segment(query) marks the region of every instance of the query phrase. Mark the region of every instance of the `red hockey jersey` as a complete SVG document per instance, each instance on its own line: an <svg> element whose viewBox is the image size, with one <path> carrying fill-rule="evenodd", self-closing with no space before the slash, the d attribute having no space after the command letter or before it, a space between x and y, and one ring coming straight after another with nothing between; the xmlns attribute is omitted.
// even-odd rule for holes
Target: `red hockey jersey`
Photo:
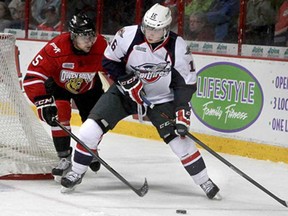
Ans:
<svg viewBox="0 0 288 216"><path fill-rule="evenodd" d="M54 38L45 45L34 58L28 67L23 84L26 94L33 103L35 97L47 94L45 88L44 83L49 77L53 78L57 85L74 94L81 94L91 89L95 83L96 74L100 71L104 71L102 64L103 53L108 43L102 35L98 35L96 41L88 54L78 54L74 52L72 42L70 39L70 33L64 33Z"/></svg>

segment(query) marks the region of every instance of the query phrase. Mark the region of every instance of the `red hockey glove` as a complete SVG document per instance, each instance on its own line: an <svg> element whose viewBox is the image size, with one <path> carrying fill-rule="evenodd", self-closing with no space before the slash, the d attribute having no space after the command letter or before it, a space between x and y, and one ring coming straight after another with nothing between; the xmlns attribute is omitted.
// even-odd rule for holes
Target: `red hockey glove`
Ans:
<svg viewBox="0 0 288 216"><path fill-rule="evenodd" d="M182 137L183 137L188 133L190 125L190 117L191 113L190 109L180 108L180 109L176 111L176 131L175 129L176 134L181 136Z"/></svg>
<svg viewBox="0 0 288 216"><path fill-rule="evenodd" d="M54 120L55 117L57 117L57 111L58 111L55 103L54 98L48 95L43 95L45 96L42 96L35 98L35 105L37 108L37 112L40 119L41 120L45 122L51 126L57 126L57 125Z"/></svg>
<svg viewBox="0 0 288 216"><path fill-rule="evenodd" d="M131 73L122 77L118 78L118 82L124 91L128 94L131 99L137 103L142 105L143 104L143 100L141 99L140 92L141 92L143 88L143 84L139 79L134 73Z"/></svg>

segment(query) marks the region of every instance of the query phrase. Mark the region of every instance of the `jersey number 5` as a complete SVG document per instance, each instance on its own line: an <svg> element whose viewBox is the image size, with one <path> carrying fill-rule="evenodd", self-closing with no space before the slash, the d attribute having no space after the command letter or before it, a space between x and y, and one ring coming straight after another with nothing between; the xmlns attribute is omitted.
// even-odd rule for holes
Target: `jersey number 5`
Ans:
<svg viewBox="0 0 288 216"><path fill-rule="evenodd" d="M37 66L38 65L40 60L43 60L43 58L39 53L39 56L38 54L32 62L33 67L34 66Z"/></svg>

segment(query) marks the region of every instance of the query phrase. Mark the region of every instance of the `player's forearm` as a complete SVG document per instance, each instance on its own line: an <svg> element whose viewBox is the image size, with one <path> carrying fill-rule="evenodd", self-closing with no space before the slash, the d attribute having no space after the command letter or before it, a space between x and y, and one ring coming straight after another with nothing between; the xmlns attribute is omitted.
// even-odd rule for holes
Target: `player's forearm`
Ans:
<svg viewBox="0 0 288 216"><path fill-rule="evenodd" d="M120 77L126 74L125 64L124 64L121 62L116 62L104 57L103 61L102 59L102 64L105 69L109 75L109 78L113 80L113 81L117 81L118 79L118 77Z"/></svg>

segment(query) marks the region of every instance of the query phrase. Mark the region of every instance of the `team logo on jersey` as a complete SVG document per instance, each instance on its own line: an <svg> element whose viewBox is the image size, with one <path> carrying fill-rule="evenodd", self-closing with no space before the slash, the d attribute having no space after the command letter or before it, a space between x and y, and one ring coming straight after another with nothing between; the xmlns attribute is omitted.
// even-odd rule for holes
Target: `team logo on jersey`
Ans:
<svg viewBox="0 0 288 216"><path fill-rule="evenodd" d="M123 37L123 35L125 31L125 28L121 28L117 33L122 39Z"/></svg>
<svg viewBox="0 0 288 216"><path fill-rule="evenodd" d="M74 94L78 94L82 84L84 80L81 78L76 78L69 80L65 85L66 89L69 91Z"/></svg>
<svg viewBox="0 0 288 216"><path fill-rule="evenodd" d="M61 49L57 47L58 46L54 43L50 43L51 47L52 46L55 53L60 53L61 51Z"/></svg>
<svg viewBox="0 0 288 216"><path fill-rule="evenodd" d="M96 74L97 73L80 72L82 73L66 70L62 70L60 74L60 81L63 83L65 83L65 86L67 90L74 94L78 94L81 89L81 86L83 89L83 85L81 84L86 83L87 86L87 84L92 82Z"/></svg>
<svg viewBox="0 0 288 216"><path fill-rule="evenodd" d="M131 66L135 71L135 72L137 75L143 82L150 83L156 82L158 80L162 77L167 76L171 70L171 68L169 62L162 62L164 63L155 64L151 63L147 63L137 66Z"/></svg>
<svg viewBox="0 0 288 216"><path fill-rule="evenodd" d="M190 46L186 46L186 51L185 55L187 55L191 54L191 50Z"/></svg>

